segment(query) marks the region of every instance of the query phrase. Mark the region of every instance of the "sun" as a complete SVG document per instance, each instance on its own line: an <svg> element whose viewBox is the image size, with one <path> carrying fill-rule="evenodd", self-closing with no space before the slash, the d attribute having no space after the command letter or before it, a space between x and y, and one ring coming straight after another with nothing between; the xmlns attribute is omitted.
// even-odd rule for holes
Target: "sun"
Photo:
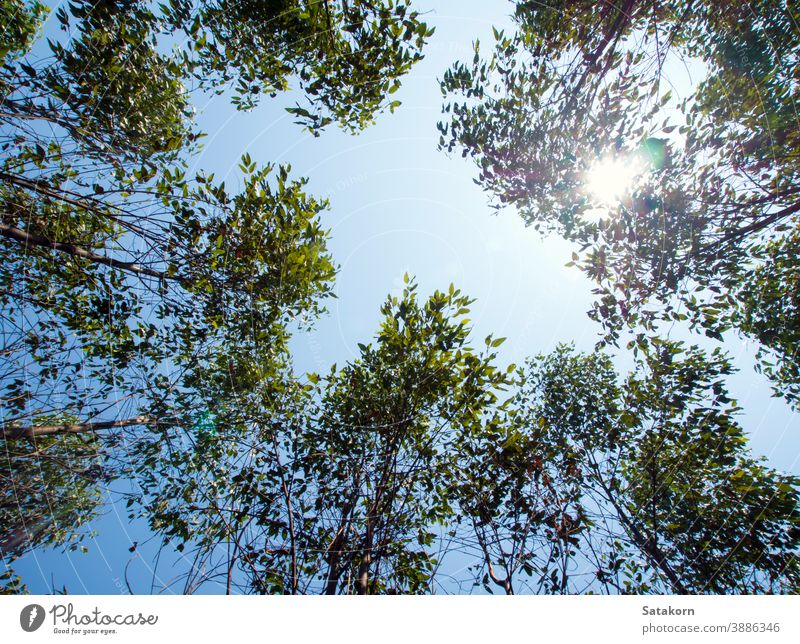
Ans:
<svg viewBox="0 0 800 644"><path fill-rule="evenodd" d="M596 200L604 205L609 206L616 204L619 200L627 194L642 171L641 164L633 159L618 157L607 159L602 159L596 162L589 170L586 176L586 189Z"/></svg>

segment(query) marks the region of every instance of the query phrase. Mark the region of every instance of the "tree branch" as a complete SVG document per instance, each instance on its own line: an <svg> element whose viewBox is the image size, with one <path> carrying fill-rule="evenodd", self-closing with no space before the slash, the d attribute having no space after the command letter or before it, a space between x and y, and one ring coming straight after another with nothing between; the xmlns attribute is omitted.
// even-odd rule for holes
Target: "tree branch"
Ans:
<svg viewBox="0 0 800 644"><path fill-rule="evenodd" d="M33 438L43 436L95 432L108 429L141 425L156 424L158 420L150 416L137 416L133 418L110 421L104 421L80 423L69 423L50 425L33 425L25 427L3 426L0 431L0 435L5 439Z"/></svg>
<svg viewBox="0 0 800 644"><path fill-rule="evenodd" d="M28 246L35 246L51 249L94 262L136 274L152 277L162 280L170 280L181 281L179 277L170 276L165 272L148 268L136 262L123 261L101 255L74 244L54 241L42 236L30 233L11 225L0 223L0 235L7 238Z"/></svg>

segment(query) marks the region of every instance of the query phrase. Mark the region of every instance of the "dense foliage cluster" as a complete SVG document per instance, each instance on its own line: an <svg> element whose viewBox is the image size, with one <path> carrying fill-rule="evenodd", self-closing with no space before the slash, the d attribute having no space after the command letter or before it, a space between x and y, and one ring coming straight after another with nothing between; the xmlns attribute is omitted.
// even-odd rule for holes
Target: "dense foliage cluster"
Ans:
<svg viewBox="0 0 800 644"><path fill-rule="evenodd" d="M632 1L617 3L569 2L518 2L515 10L516 33L497 33L493 50L485 57L477 45L473 61L456 63L444 76L441 87L446 97L440 145L473 157L480 169L479 182L503 204L515 205L526 222L543 230L556 232L581 246L573 260L598 284L592 316L603 324L609 340L616 341L625 327L646 334L659 328L659 321L686 321L715 339L730 328L760 341L763 366L780 393L796 401L798 360L793 341L798 323L791 284L797 280L780 256L789 254L797 231L798 197L798 45L796 6L783 0L750 2ZM613 203L600 202L586 189L587 175L598 162L644 166L631 192ZM702 80L694 88L684 87L688 69Z"/></svg>

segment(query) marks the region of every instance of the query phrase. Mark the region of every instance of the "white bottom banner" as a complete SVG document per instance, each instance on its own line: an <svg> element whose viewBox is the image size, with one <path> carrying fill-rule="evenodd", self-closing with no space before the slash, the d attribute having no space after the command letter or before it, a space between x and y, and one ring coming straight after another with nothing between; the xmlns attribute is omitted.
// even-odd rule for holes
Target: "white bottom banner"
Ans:
<svg viewBox="0 0 800 644"><path fill-rule="evenodd" d="M591 596L571 597L490 597L486 596L372 597L50 596L0 597L0 632L2 642L140 642L231 642L256 641L383 642L607 642L800 642L800 597L682 597L674 596L618 597Z"/></svg>

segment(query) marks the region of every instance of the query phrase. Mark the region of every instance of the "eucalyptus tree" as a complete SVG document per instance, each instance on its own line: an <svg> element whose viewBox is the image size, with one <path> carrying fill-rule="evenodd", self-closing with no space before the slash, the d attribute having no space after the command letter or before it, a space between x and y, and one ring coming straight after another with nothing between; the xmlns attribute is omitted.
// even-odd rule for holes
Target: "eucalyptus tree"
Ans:
<svg viewBox="0 0 800 644"><path fill-rule="evenodd" d="M458 468L454 470L461 539L477 550L476 584L491 592L497 588L509 595L522 592L553 594L576 593L594 589L594 579L585 580L587 558L598 560L600 551L579 549L594 526L585 460L573 433L601 433L617 414L619 390L616 375L607 356L598 353L577 363L568 361L569 348L560 346L554 353L529 360L523 367L509 366L511 395L477 425L463 425L457 448ZM556 378L565 388L556 392ZM576 583L572 575L577 569L581 572ZM474 539L463 536L464 526ZM557 412L550 405L563 403Z"/></svg>
<svg viewBox="0 0 800 644"><path fill-rule="evenodd" d="M258 398L265 383L285 377L286 345L291 330L314 321L330 291L335 271L319 216L328 204L305 194L305 179L292 179L288 166L274 167L241 157L241 190L233 193L210 173L189 174L186 169L202 135L194 129L188 84L221 91L234 84L234 104L242 110L253 106L260 95L285 91L296 82L307 99L292 111L314 132L333 121L354 132L366 126L380 110L398 106L386 98L399 88L400 79L421 56L420 49L431 32L405 2L355 3L264 3L246 9L240 4L177 1L163 5L127 0L99 3L76 0L58 8L47 39L38 38L48 8L37 2L6 0L1 4L3 36L0 48L0 244L4 250L0 274L0 314L2 321L2 442L6 455L3 472L28 489L24 455L54 441L82 463L81 441L96 441L125 462L115 473L143 477L159 460L139 447L159 441L167 452L192 440L194 423L204 426L217 409L230 414L248 398ZM188 435L176 432L188 422Z"/></svg>
<svg viewBox="0 0 800 644"><path fill-rule="evenodd" d="M431 582L440 561L436 554L438 535L455 513L452 476L460 427L478 422L494 404L507 375L493 364L501 339L486 338L486 346L479 352L468 345L469 325L465 317L472 301L451 286L448 292L436 292L424 302L417 301L415 282L407 285L402 298L391 298L382 308L383 319L375 346L360 346L360 358L327 378L322 399L319 433L307 435L310 443L317 446L313 466L320 488L319 507L326 521L318 538L326 553L325 582L328 594L339 591L366 594L391 592L416 593L431 590Z"/></svg>
<svg viewBox="0 0 800 644"><path fill-rule="evenodd" d="M91 430L91 421L115 406L114 398L134 408L137 394L147 394L155 376L193 363L231 343L286 343L288 322L316 314L321 300L329 294L335 269L325 247L327 233L321 228L317 215L326 205L304 194L303 181L290 180L287 168L280 168L272 181L270 168L257 170L252 163L246 169L244 191L229 196L224 187L199 176L199 185L185 198L168 199L159 218L138 223L132 235L112 224L104 236L88 232L93 224L108 224L106 208L86 214L86 234L73 233L63 261L51 248L26 245L26 254L8 257L3 266L7 328L4 367L6 417L4 437ZM61 427L36 420L38 415L69 412L80 420ZM142 424L140 413L132 413L130 419L116 418L115 424ZM41 228L59 227L50 217L41 216ZM47 201L37 200L30 208L47 208ZM150 244L145 252L141 238Z"/></svg>
<svg viewBox="0 0 800 644"><path fill-rule="evenodd" d="M684 321L716 338L732 327L760 341L763 362L778 391L794 401L797 387L797 358L792 340L798 323L790 292L782 286L791 267L778 261L779 249L790 250L800 208L797 168L798 123L796 10L791 2L772 0L746 3L673 1L667 2L516 2L514 34L496 32L494 47L486 56L476 43L475 60L453 64L442 80L445 119L440 123L442 148L473 157L480 170L478 182L500 202L516 207L526 222L544 231L558 233L581 247L572 259L598 285L591 315L604 324L607 340L616 341L625 326L652 331L661 320ZM687 69L703 78L682 101L671 96L673 88L682 86ZM631 186L604 186L605 197L591 192L592 178L618 184L621 175L629 175ZM758 333L752 322L763 317L771 318L770 332Z"/></svg>
<svg viewBox="0 0 800 644"><path fill-rule="evenodd" d="M78 470L85 456L78 446L102 434L101 444L118 455L140 456L130 447L129 434L146 428L163 439L183 414L208 415L208 402L191 394L190 387L208 387L209 373L242 383L255 362L265 371L279 370L291 326L310 322L330 292L335 271L318 216L328 204L305 194L305 180L291 179L289 167L259 167L245 154L240 165L243 188L234 194L210 174L187 175L186 160L197 147L185 81L195 70L180 53L166 53L159 39L176 27L142 3L72 3L55 12L68 37L37 44L35 38L46 10L40 4L9 1L2 5L5 26L0 76L2 128L0 186L3 261L0 269L3 336L2 384L4 473L24 489L37 489L25 464L26 454L52 453L54 440L64 460L72 453ZM151 462L128 463L118 474L139 475ZM59 529L49 532L56 541L70 539L62 514ZM34 510L21 502L17 524ZM198 399L199 409L180 405ZM54 542L45 536L30 543ZM363 108L352 105L351 116Z"/></svg>
<svg viewBox="0 0 800 644"><path fill-rule="evenodd" d="M188 103L174 70L152 45L143 19L122 24L106 4L83 17L70 44L52 43L52 58L44 63L33 52L45 10L43 5L10 0L1 4L4 28L0 80L0 165L2 260L0 267L0 317L3 334L0 386L2 390L2 475L8 481L2 529L10 531L3 558L17 556L20 545L56 544L77 538L79 527L91 518L103 476L90 485L66 485L67 472L83 472L91 461L102 459L95 436L48 437L53 432L102 429L93 420L102 413L101 423L122 423L112 411L115 397L125 399L136 379L124 378L125 370L141 356L157 357L158 349L146 342L152 334L144 324L143 300L130 282L153 275L150 268L114 254L116 242L131 228L142 234L135 221L140 206L125 213L117 204L121 191L153 177L159 168L175 162L177 149L192 142L194 136L187 125ZM81 489L91 490L92 503L74 503ZM39 433L38 440L22 438ZM127 59L136 65L121 65Z"/></svg>
<svg viewBox="0 0 800 644"><path fill-rule="evenodd" d="M46 310L52 333L30 333L19 324L12 345L42 363L41 354L62 356L62 362L42 368L39 375L58 376L60 393L79 400L73 370L87 366L77 358L93 354L115 370L91 377L116 386L122 365L162 325L142 324L137 317L174 318L192 314L198 291L221 306L220 293L239 293L238 303L246 306L244 292L257 292L255 301L299 315L311 307L312 292L324 293L333 270L324 253L324 233L313 217L323 204L305 197L281 167L278 192L274 195L247 156L241 167L249 176L242 196L232 197L209 177L187 178L182 160L199 136L192 131L185 77L200 74L213 87L237 74L258 73L266 83L264 92L285 88L292 74L307 80L323 76L328 66L358 65L364 74L387 75L392 81L365 80L352 70L326 79L327 94L312 83L307 94L333 108L332 92L342 121L366 124L387 92L397 90L399 77L416 61L427 30L403 3L338 8L335 23L347 30L335 35L337 54L325 56L315 32L321 8L289 4L262 7L268 14L236 12L210 3L174 3L159 13L144 3L71 3L55 12L70 39L50 42L51 57L38 57L29 52L44 7L9 0L3 7L10 28L3 69L4 168L2 172L4 216L1 232L11 252L16 246L24 257L9 255L3 296L7 304L21 307L8 315L9 324ZM183 26L192 34L191 46L166 55L158 46L161 35ZM287 48L240 46L244 39L278 38L274 29L286 31ZM25 379L11 377L8 399L20 404L29 396ZM171 301L160 308L142 301L162 297L171 290L183 296L183 306ZM216 47L235 42L240 57L224 56L223 67ZM266 228L274 226L274 248L259 249ZM214 281L209 275L222 262L232 275ZM80 331L83 351L72 352L70 332ZM205 324L221 325L223 312L219 308ZM249 317L229 310L226 320L243 320ZM382 33L389 44L380 48L372 41ZM182 321L184 329L196 328L200 320ZM238 212L228 221L213 211ZM348 94L340 85L352 82L357 87ZM387 23L402 19L402 33ZM401 47L413 38L413 55ZM351 45L366 50L347 54ZM104 346L92 345L93 333ZM173 337L164 342L175 349Z"/></svg>
<svg viewBox="0 0 800 644"><path fill-rule="evenodd" d="M315 297L327 294L333 269L324 247L325 235L315 216L325 205L303 194L302 183L288 180L288 168L278 169L277 188L270 188L265 174L247 156L243 157L244 191L235 197L210 175L187 176L186 159L196 148L199 134L193 130L186 81L198 77L207 88L255 75L265 87L246 86L248 98L288 88L289 78L301 78L310 101L354 130L366 124L416 59L429 31L403 2L334 7L324 2L324 13L342 29L319 40L321 5L278 3L251 14L213 3L175 3L158 7L134 1L102 3L76 1L56 10L56 18L68 35L34 46L34 36L46 11L42 5L9 0L2 6L9 26L2 68L2 164L0 181L3 215L0 231L6 251L2 295L10 337L8 349L23 361L8 360L4 377L16 432L27 419L19 411L32 397L29 370L57 394L56 407L67 399L80 406L92 387L103 401L119 386L134 356L141 357L137 370L164 360L164 347L190 355L189 328L200 338L225 322L247 320L283 337L279 322L316 313ZM161 41L184 27L189 38L171 51ZM251 46L271 39L287 43L285 47ZM183 332L169 331L169 319L183 326ZM331 121L320 116L313 128ZM336 54L325 49L332 39ZM153 377L141 372L137 381ZM219 47L232 46L223 56Z"/></svg>
<svg viewBox="0 0 800 644"><path fill-rule="evenodd" d="M75 440L91 441L102 435L103 454L119 465L112 472L135 479L148 475L156 463L141 449L150 439L162 441L164 450L175 452L186 439L173 430L187 415L199 422L213 412L208 394L230 395L225 404L215 398L214 405L233 408L276 369L285 355L290 323L312 320L330 289L335 269L325 247L326 234L316 217L323 205L304 193L303 183L289 179L287 168L280 168L274 181L268 169L257 170L251 165L247 170L244 192L230 197L220 185L205 181L195 192L204 200L194 211L186 207L186 200L152 253L148 270L159 270L164 276L150 281L117 268L85 261L80 279L58 283L59 263L45 253L33 252L2 268L21 297L7 299L17 335L7 325L4 371L6 390L3 431L4 473L25 486L27 474L19 469L22 444L39 459L49 458L45 445L55 439L79 464L84 457ZM219 379L229 384L227 392L211 386ZM20 285L21 268L31 281ZM31 291L42 293L31 303Z"/></svg>
<svg viewBox="0 0 800 644"><path fill-rule="evenodd" d="M706 354L696 348L657 339L644 346L633 371L620 381L606 355L579 355L567 346L529 361L517 374L517 385L507 407L508 422L502 436L487 434L479 456L486 465L466 468L464 509L472 519L485 560L486 586L493 582L511 593L515 584L543 592L676 593L796 593L800 576L800 479L774 471L750 455L745 434L736 421L737 407L727 394L723 379L732 369L720 351Z"/></svg>
<svg viewBox="0 0 800 644"><path fill-rule="evenodd" d="M637 513L645 550L669 580L673 591L721 593L797 592L800 575L798 556L800 529L797 477L779 474L751 456L743 429L735 420L738 409L725 390L724 377L732 371L729 363L719 350L709 354L671 342L658 342L643 356L641 373L631 375L625 380L620 441L625 443L621 477L625 482L625 500L629 517ZM666 558L675 578L662 563ZM606 473L605 482L614 482ZM637 539L631 525L630 535Z"/></svg>
<svg viewBox="0 0 800 644"><path fill-rule="evenodd" d="M469 346L468 299L455 288L419 301L415 283L409 282L402 297L389 298L382 308L383 318L374 344L360 345L358 358L322 377L311 373L304 385L290 375L261 378L261 395L213 412L213 429L198 427L192 446L170 460L158 457L172 442L153 441L150 449L165 469L154 468L142 492L154 530L192 557L184 588L192 591L204 583L219 583L229 590L263 593L417 593L430 591L438 565L438 534L454 514L453 475L459 426L477 423L494 403L507 374L492 366L498 341L490 337L480 353Z"/></svg>
<svg viewBox="0 0 800 644"><path fill-rule="evenodd" d="M654 338L641 346L633 372L621 379L605 354L581 355L566 347L503 370L494 366L499 339L488 338L481 353L469 346L468 299L454 289L419 302L412 282L401 297L387 299L375 344L359 345L358 358L322 377L310 373L304 382L292 374L288 355L282 368L265 371L279 360L253 360L238 380L209 364L203 384L185 387L173 421L136 442L145 467L140 500L153 530L187 557L183 591L223 588L228 592L283 593L389 593L452 592L472 578L452 567L472 563L476 584L505 592L564 593L768 593L797 591L800 536L800 480L769 469L751 455L723 381L732 369L723 355Z"/></svg>

